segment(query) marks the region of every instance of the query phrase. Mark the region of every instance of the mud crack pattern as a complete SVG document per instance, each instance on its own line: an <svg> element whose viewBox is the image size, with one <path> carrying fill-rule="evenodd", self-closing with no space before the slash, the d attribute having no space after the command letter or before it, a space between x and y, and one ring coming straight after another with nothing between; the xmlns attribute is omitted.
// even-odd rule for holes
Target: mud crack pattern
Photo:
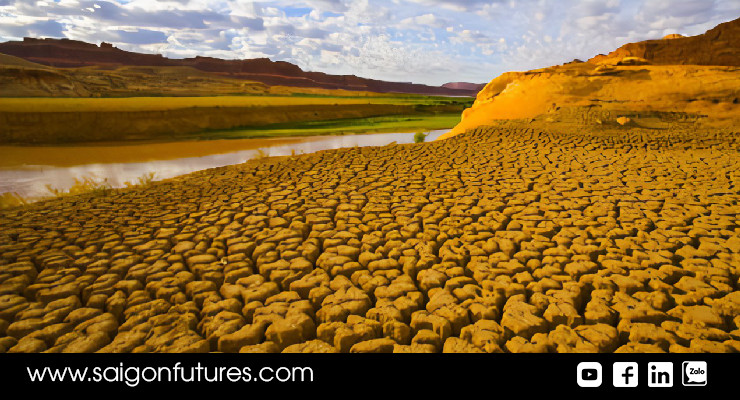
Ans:
<svg viewBox="0 0 740 400"><path fill-rule="evenodd" d="M200 172L151 185L94 196L70 197L0 212L0 352L663 352L736 352L740 350L740 159L738 133L688 130L644 131L634 128L595 133L542 131L514 125L508 127L483 128L440 142L333 150L302 156L266 159Z"/></svg>

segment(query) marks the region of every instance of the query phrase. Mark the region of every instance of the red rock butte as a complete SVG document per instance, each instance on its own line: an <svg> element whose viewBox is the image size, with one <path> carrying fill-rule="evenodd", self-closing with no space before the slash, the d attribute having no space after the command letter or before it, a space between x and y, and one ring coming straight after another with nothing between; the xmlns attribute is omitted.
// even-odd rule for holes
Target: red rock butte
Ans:
<svg viewBox="0 0 740 400"><path fill-rule="evenodd" d="M170 59L158 54L145 54L121 50L108 43L103 43L99 46L84 42L66 39L46 39L24 38L25 40L0 43L0 53L14 56L43 65L66 68L91 66L115 68L123 66L188 67L215 74L273 85L330 89L338 89L384 93L402 93L450 96L475 96L481 85L461 87L433 86L403 82L389 82L380 80L363 78L352 75L332 75L320 72L308 72L293 64L281 61L272 61L266 58L239 60L228 60L200 56L182 59Z"/></svg>

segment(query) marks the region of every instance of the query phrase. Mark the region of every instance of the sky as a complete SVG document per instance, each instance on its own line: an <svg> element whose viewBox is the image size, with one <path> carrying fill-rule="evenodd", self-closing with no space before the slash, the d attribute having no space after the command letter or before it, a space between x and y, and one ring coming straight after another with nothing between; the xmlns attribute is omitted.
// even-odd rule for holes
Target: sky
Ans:
<svg viewBox="0 0 740 400"><path fill-rule="evenodd" d="M339 74L352 74L368 78L435 85L460 81L484 83L507 71L522 71L564 63L577 58L583 60L614 50L625 43L660 38L668 34L698 35L721 23L740 17L740 0L582 0L303 0L284 1L178 0L161 1L127 0L0 0L0 41L18 40L24 37L68 38L94 43L109 42L124 50L161 54L173 58L193 57L197 55L233 59L265 57L296 64L305 70Z"/></svg>

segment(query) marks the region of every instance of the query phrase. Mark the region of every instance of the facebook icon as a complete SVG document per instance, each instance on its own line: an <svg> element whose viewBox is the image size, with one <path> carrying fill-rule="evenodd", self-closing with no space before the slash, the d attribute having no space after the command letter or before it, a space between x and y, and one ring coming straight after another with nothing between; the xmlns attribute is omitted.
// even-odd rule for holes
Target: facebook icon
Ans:
<svg viewBox="0 0 740 400"><path fill-rule="evenodd" d="M635 362L615 362L613 365L613 387L638 387L638 364Z"/></svg>

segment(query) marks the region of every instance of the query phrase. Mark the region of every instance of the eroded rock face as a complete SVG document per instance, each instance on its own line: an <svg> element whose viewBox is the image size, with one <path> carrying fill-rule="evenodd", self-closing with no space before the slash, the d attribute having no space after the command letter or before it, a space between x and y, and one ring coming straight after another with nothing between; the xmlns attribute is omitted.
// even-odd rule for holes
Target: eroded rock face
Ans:
<svg viewBox="0 0 740 400"><path fill-rule="evenodd" d="M632 119L634 123L648 127L655 118L667 123L679 118L701 119L708 115L715 124L726 120L725 125L733 125L740 114L740 105L737 101L740 90L740 71L737 67L685 65L647 65L635 57L623 57L611 64L599 65L588 63L570 64L523 72L508 72L494 79L478 94L472 107L465 110L460 123L439 139L444 139L481 126L493 125L496 121L515 119L536 120L550 124L559 122L601 126L625 125L623 118ZM676 82L680 82L680 89L676 89Z"/></svg>
<svg viewBox="0 0 740 400"><path fill-rule="evenodd" d="M493 125L495 121L514 119L538 119L548 123L561 122L595 125L625 125L623 118L632 117L632 123L643 126L653 124L655 119L674 120L677 112L683 118L712 118L712 123L735 127L739 121L740 65L740 18L720 25L701 35L690 37L674 37L628 44L607 55L599 55L585 62L575 62L523 72L507 72L490 81L478 94L474 105L463 112L461 122L449 133L440 138L446 138L480 126Z"/></svg>
<svg viewBox="0 0 740 400"><path fill-rule="evenodd" d="M633 126L573 131L534 129L530 124L481 128L441 142L343 149L293 157L273 158L199 172L142 188L113 191L105 195L69 197L0 212L0 352L539 352L738 352L740 340L740 173L740 132L729 130L693 129L648 130Z"/></svg>
<svg viewBox="0 0 740 400"><path fill-rule="evenodd" d="M607 55L600 55L588 60L594 63L601 63L618 58L629 57L638 57L646 59L654 64L671 65L711 65L740 66L739 52L740 48L740 18L721 24L701 35L686 37L679 34L670 34L658 40L650 40L627 44Z"/></svg>

